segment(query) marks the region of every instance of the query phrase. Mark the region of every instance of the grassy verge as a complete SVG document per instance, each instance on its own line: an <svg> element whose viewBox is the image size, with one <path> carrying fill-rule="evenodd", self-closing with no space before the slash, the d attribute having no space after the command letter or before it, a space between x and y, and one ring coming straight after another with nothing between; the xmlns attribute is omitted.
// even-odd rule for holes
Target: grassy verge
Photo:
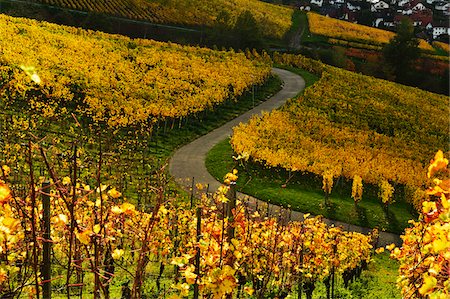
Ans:
<svg viewBox="0 0 450 299"><path fill-rule="evenodd" d="M364 190L363 199L356 208L351 195L351 183L344 180L337 181L331 195L329 205L324 205L324 194L321 188L322 182L320 177L310 174L291 174L281 169L268 169L258 164L252 163L237 165L232 158L234 154L228 139L215 146L208 154L206 164L208 171L217 179L222 180L224 175L232 169L236 167L239 171L238 189L243 192L274 204L290 207L295 210L316 215L323 215L327 218L370 228L377 227L384 230L400 234L408 225L408 220L416 217L410 205L400 200L392 204L386 212L377 196L377 187L366 185Z"/></svg>
<svg viewBox="0 0 450 299"><path fill-rule="evenodd" d="M49 149L47 155L52 155L50 159L53 166L60 177L69 176L70 172L65 157L71 157L73 151L72 146L76 141L81 151L78 162L83 166L79 168L78 178L82 181L92 186L96 185L97 162L99 158L99 139L104 154L101 179L103 184L110 184L122 192L128 200L139 205L150 205L154 196L148 187L155 184L155 174L167 161L175 150L177 148L218 127L262 102L281 89L281 80L277 77L270 77L265 84L254 88L254 95L251 89L239 98L228 101L219 106L195 116L191 116L188 120L184 119L180 128L178 120L174 123L168 122L166 127L163 121L158 131L143 136L141 132L136 132L131 128L114 134L106 129L100 133L88 127L73 132L69 130L73 124L73 120L62 120L58 121L42 119L43 125L38 127L31 133L47 140L58 139L58 150L61 154L53 156ZM11 127L11 131L5 133L6 142L10 144L19 144L23 142L20 136ZM15 185L27 180L28 172L18 171L12 178ZM42 162L35 160L36 173L46 177L46 167ZM172 182L167 189L169 193L175 194L183 192ZM6 111L12 116L22 115L21 109ZM7 128L7 118L1 115L0 126ZM40 123L41 117L35 116L36 121Z"/></svg>
<svg viewBox="0 0 450 299"><path fill-rule="evenodd" d="M251 90L236 101L229 101L218 107L214 110L205 112L204 117L200 120L191 122L179 129L175 129L157 136L151 144L150 153L153 155L164 159L169 157L175 149L194 140L199 137L224 124L242 114L268 99L272 95L281 90L281 80L277 77L272 77L262 86L255 88L254 98Z"/></svg>
<svg viewBox="0 0 450 299"><path fill-rule="evenodd" d="M281 68L292 72L296 74L301 76L305 81L305 89L312 85L321 78L318 77L318 76L311 73L305 70L290 66L282 65L275 64L274 66L278 68ZM302 91L296 96L298 96L304 92Z"/></svg>
<svg viewBox="0 0 450 299"><path fill-rule="evenodd" d="M401 298L400 292L396 287L396 283L398 267L398 263L390 259L388 253L378 255L374 256L374 260L369 265L367 270L364 270L359 278L349 284L349 286L345 289L342 279L338 278L336 281L335 298L352 299L360 298L369 299L397 299ZM322 282L316 284L316 288L313 294L313 299L326 298L326 287ZM291 299L297 298L297 294L291 294L286 298Z"/></svg>
<svg viewBox="0 0 450 299"><path fill-rule="evenodd" d="M327 43L329 39L325 37L312 34L309 29L309 24L307 14L306 12L300 12L299 17L298 15L299 22L301 27L304 28L304 31L301 38L301 42L302 44L306 43L308 44L323 43Z"/></svg>

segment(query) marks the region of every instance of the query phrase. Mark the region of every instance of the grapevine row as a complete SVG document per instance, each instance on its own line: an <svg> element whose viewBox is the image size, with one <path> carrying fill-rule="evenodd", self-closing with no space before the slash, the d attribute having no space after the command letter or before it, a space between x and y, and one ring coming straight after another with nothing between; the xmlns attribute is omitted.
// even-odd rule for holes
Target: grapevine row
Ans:
<svg viewBox="0 0 450 299"><path fill-rule="evenodd" d="M2 85L6 87L8 99L4 103L28 108L50 118L70 112L87 117L97 122L107 123L111 127L122 127L141 124L151 127L159 118L179 119L211 109L229 99L239 96L252 85L264 82L270 72L270 65L249 60L241 53L214 51L208 49L182 46L146 40L134 40L124 37L99 33L24 19L0 16L0 25L4 30L0 45L4 52L0 67ZM31 95L23 96L22 92L28 89ZM32 82L29 77L40 80Z"/></svg>
<svg viewBox="0 0 450 299"><path fill-rule="evenodd" d="M200 0L190 1L186 0L180 1L150 1L128 0L115 0L111 1L101 0L84 0L80 1L70 0L40 0L39 2L51 5L78 10L105 14L157 23L202 26L213 26L216 19L221 12L227 12L230 16L232 21L236 20L238 15L247 10L251 11L254 15L260 26L264 35L281 39L290 28L292 23L291 18L293 10L289 8L253 0L236 0L230 1L218 0L205 2Z"/></svg>
<svg viewBox="0 0 450 299"><path fill-rule="evenodd" d="M447 148L448 133L442 129L449 126L448 118L449 108L445 97L416 89L334 68L303 58L290 55L275 55L274 60L303 67L316 69L316 73L322 73L322 78L299 98L293 101L281 111L277 111L254 117L246 124L242 124L235 128L231 142L234 150L240 155L263 163L270 167L278 167L301 172L306 171L321 175L331 171L333 177L344 176L351 180L356 174L368 183L377 184L384 180L416 187L423 186L426 182L423 170L436 148Z"/></svg>
<svg viewBox="0 0 450 299"><path fill-rule="evenodd" d="M31 254L23 256L23 252L36 252L40 257L45 240L41 238L43 229L38 222L34 223L34 242L28 242L26 235L32 225L30 214L34 211L39 219L43 217L42 205L36 205L36 201L50 195L51 211L51 240L54 257L62 266L54 264L55 273L62 273L52 281L68 288L75 285L82 286L88 282L83 279L85 273L93 273L101 282L94 292L102 292L106 297L107 287L114 283L115 275L123 268L133 275L131 298L140 298L145 277L151 272L151 265L159 265L162 272L171 265L175 265L175 271L165 271L165 278L173 281L172 287L164 292L175 298L187 297L195 284L201 295L219 298L243 291L260 299L271 289L290 293L300 280L307 290L313 290L315 283L334 275L342 275L366 264L370 259L375 236L346 232L340 228L327 226L320 217L308 218L301 222L290 222L284 225L276 219L262 217L256 212L252 213L243 202L237 201L230 207L233 197L229 194L231 186L222 186L212 199L205 196L199 204L196 211L185 207L165 192L167 182L162 172L158 172L159 184L152 186L155 197L154 205L151 211L143 211L125 200L116 188L100 184L96 187L87 185L78 180L75 172L67 177L58 177L56 173L50 171L50 184L34 185L37 193L20 199L6 183L10 174L9 167L2 165L2 172L4 180L0 181L1 227L2 254L4 258L0 263L0 284L4 292L12 291L24 281L30 294L38 292L41 281L34 281L34 277L22 276L32 267ZM39 151L38 145L30 144L33 153ZM236 174L228 174L228 179L237 180ZM15 265L8 265L7 260L15 261ZM200 259L194 258L200 252ZM41 159L46 159L43 152Z"/></svg>
<svg viewBox="0 0 450 299"><path fill-rule="evenodd" d="M339 20L313 13L307 13L311 33L335 39L345 40L351 42L364 43L376 46L381 46L384 44L389 43L390 39L394 37L395 33L389 31ZM419 46L422 50L433 51L433 47L421 38Z"/></svg>

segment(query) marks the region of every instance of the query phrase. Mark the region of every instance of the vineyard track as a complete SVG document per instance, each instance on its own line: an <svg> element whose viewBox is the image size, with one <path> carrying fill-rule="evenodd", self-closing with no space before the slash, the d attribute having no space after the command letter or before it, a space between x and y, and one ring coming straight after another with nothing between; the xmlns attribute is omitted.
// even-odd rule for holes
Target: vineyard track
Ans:
<svg viewBox="0 0 450 299"><path fill-rule="evenodd" d="M276 68L272 68L272 72L280 77L283 82L283 89L266 101L220 127L184 146L178 149L171 158L169 165L169 171L178 184L188 189L192 187L193 177L195 184L199 183L205 186L208 186L207 190L212 191L216 190L222 184L210 175L205 165L205 161L207 154L216 144L230 136L232 133L232 128L241 123L247 122L253 114L260 114L264 111L269 111L278 108L290 98L294 97L305 88L305 82L302 77L289 71ZM238 198L246 198L249 207L253 209L259 208L270 215L293 220L302 220L304 214L296 211L290 211L281 207L267 203L255 198L238 192ZM402 242L399 236L393 233L381 232L377 246L384 246L393 243L400 246ZM333 220L323 219L328 225L342 226L344 230L366 233L370 232L371 229Z"/></svg>

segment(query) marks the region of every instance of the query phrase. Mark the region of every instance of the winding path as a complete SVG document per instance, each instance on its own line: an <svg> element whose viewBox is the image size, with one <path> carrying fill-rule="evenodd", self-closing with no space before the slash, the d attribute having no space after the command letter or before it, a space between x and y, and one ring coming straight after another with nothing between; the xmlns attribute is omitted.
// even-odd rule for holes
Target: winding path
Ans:
<svg viewBox="0 0 450 299"><path fill-rule="evenodd" d="M187 188L191 188L193 178L195 178L195 184L200 183L204 185L208 185L208 189L212 191L217 189L221 184L213 177L208 172L205 165L205 159L208 153L216 144L230 136L232 133L232 128L242 122L246 122L250 119L252 115L260 114L264 111L269 111L278 108L288 100L296 95L305 88L305 81L298 75L282 69L273 68L273 72L284 82L282 90L266 101L222 126L182 147L175 152L170 161L169 168L171 174L179 185ZM247 202L250 207L257 208L264 211L273 216L281 215L292 220L303 220L303 213L292 211L292 212L274 205L271 205L252 197L248 197ZM383 246L393 243L401 246L401 240L398 235L381 231L378 245ZM371 230L370 229L353 225L338 221L324 219L325 223L341 226L346 230L367 233ZM244 194L238 193L238 197L244 197Z"/></svg>

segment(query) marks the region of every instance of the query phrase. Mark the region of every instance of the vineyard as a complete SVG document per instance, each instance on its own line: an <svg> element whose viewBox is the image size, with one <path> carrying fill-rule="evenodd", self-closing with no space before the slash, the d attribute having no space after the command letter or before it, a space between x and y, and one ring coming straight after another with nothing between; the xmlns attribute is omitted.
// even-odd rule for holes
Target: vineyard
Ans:
<svg viewBox="0 0 450 299"><path fill-rule="evenodd" d="M311 218L306 215L304 222L289 221L288 215L279 215L278 219L261 216L262 211L250 210L245 201L237 200L235 193L236 171L226 175L225 184L211 197L206 194L191 209L166 191L168 179L162 169L155 174L157 181L151 188L156 200L150 210L146 211L128 202L115 187L102 184L99 174L96 187L85 184L77 178L78 159L76 149L71 176L61 177L54 171L44 149L35 143L28 142L29 191L26 197L19 197L7 182L13 173L7 165L1 166L2 180L0 184L0 233L2 260L0 264L0 292L16 298L22 294L39 298L42 290L45 299L54 287L68 296L89 296L110 298L112 290L119 291L127 298L141 298L145 295L167 298L210 296L214 298L235 297L266 298L270 296L286 297L290 293L304 294L311 299L318 282L324 282L327 296L334 298L335 279L341 279L346 287L360 274L371 258L378 234L375 230L369 235L346 232L337 227L327 227L319 217ZM450 244L448 235L449 225L448 176L447 161L439 151L428 169L428 178L443 178L434 181L437 185L428 191L431 201L423 202L423 217L405 232L403 248L396 248L393 244L386 247L401 264L399 284L405 297L409 294L448 297L448 270ZM50 180L35 177L33 166L39 159L47 164ZM383 252L384 248L378 248L376 253Z"/></svg>
<svg viewBox="0 0 450 299"><path fill-rule="evenodd" d="M379 229L363 234L325 223L324 217L305 214L301 221L293 220L289 209L270 215L268 206L252 206L249 199L237 197L238 170L233 169L223 177L224 184L216 191L193 183L189 194L174 185L172 178L168 176L166 159L180 144L217 126L227 106L233 115L249 109L279 88L280 81L270 76L272 63L301 68L321 78L297 99L291 99L284 108L265 114L235 128L232 143L237 154L235 163L245 164L249 160L292 173L320 175L326 202L338 177L352 180L352 197L358 207L368 184L379 186L379 194L386 209L393 200L394 189L403 184L412 190L411 199L420 215L404 232L402 247L386 246L400 266L397 285L404 297L448 298L450 281L450 173L444 153L435 149L448 147L448 99L431 93L331 67L299 55L258 53L254 50L238 53L136 39L0 15L0 110L0 298L170 298L324 298L353 298L351 290L365 287L359 279L384 247L378 248ZM77 9L168 23L208 25L217 11L244 9L254 1L238 0L234 2L160 1L97 2L64 0L45 3ZM267 34L277 36L286 31L291 10L257 2L257 19L274 29ZM200 129L210 118L214 124Z"/></svg>
<svg viewBox="0 0 450 299"><path fill-rule="evenodd" d="M310 32L314 34L331 38L333 43L337 43L341 44L346 42L351 43L357 43L366 48L372 49L375 45L379 47L390 42L390 38L394 37L395 33L380 29L348 22L327 17L314 13L309 13L307 14ZM420 40L419 46L422 50L429 51L434 51L433 47L424 40Z"/></svg>
<svg viewBox="0 0 450 299"><path fill-rule="evenodd" d="M62 175L67 175L74 144L88 157L97 157L101 151L107 153L103 157L104 183L113 184L138 204L147 205L152 195L148 187L152 184L151 173L161 166L176 147L210 130L219 123L234 117L236 113L250 109L253 105L279 89L280 82L275 78L269 78L270 64L247 59L243 53L226 52L143 40L134 40L121 36L83 30L24 19L1 16L0 21L4 34L0 42L3 53L0 65L0 108L0 159L15 171L11 181L14 185L22 186L25 182L26 147L23 143L23 138L30 138L48 149L49 160L56 162L53 168ZM96 163L92 158L86 158L78 170L78 177L86 182L95 183ZM35 166L42 176L45 166L41 163ZM257 86L250 88L257 82L267 82L267 86Z"/></svg>
<svg viewBox="0 0 450 299"><path fill-rule="evenodd" d="M434 46L443 50L447 52L447 53L450 52L450 46L446 43L441 42L437 41L434 41L433 43L433 47Z"/></svg>
<svg viewBox="0 0 450 299"><path fill-rule="evenodd" d="M115 285L116 277L128 277L127 287L121 289L132 298L141 298L144 293L171 298L180 298L198 294L220 298L227 294L245 294L264 299L268 292L280 294L291 292L295 286L310 299L316 282L328 279L334 283L335 277L342 275L347 283L370 259L377 232L370 236L346 232L339 228L326 226L319 217L306 219L301 222L288 222L264 217L248 209L245 202L237 201L232 191L233 181L237 179L235 172L228 175L227 180L231 185L221 187L212 198L204 195L194 210L190 209L178 199L167 194L167 179L162 171L157 173L158 183L151 187L156 199L151 211L143 211L127 201L115 187L103 185L99 178L97 187L85 184L77 178L77 159L73 160L72 176L59 177L46 157L46 152L39 145L29 142L29 171L38 159L48 164L51 181L36 181L32 170L29 177L32 192L22 199L5 183L12 174L8 166L2 165L3 180L0 184L1 220L1 233L3 261L13 261L15 263L1 262L1 293L16 296L18 291L28 292L32 296L39 294L41 284L45 290L51 283L71 295L94 293L109 298L110 286ZM38 264L50 265L50 261L44 257L51 245L55 262L43 274L43 278L38 277Z"/></svg>
<svg viewBox="0 0 450 299"><path fill-rule="evenodd" d="M147 21L152 23L171 24L194 26L213 26L218 16L222 13L226 13L230 15L232 23L236 20L239 14L247 10L252 11L266 37L281 38L287 33L291 26L291 17L293 13L292 9L263 2L254 0L237 0L229 1L219 0L203 2L198 0L192 1L187 0L179 1L155 0L150 1L136 0L117 0L113 1L99 0L85 0L81 1L67 0L40 0L42 3L71 9L123 17L131 19Z"/></svg>
<svg viewBox="0 0 450 299"><path fill-rule="evenodd" d="M316 68L322 75L321 79L314 85L306 90L304 94L281 110L254 117L249 123L235 127L231 141L234 151L239 155L262 163L270 167L279 167L295 172L310 172L321 176L332 184L333 180L341 176L352 179L356 176L361 177L365 183L385 185L389 182L408 186L414 189L426 186L425 167L436 148L447 148L448 136L445 129L449 126L448 117L449 109L445 97L420 90L330 67L316 66L311 62L287 55L274 58L284 63ZM389 202L391 197L386 195L383 201Z"/></svg>
<svg viewBox="0 0 450 299"><path fill-rule="evenodd" d="M56 117L59 113L73 112L114 127L133 125L145 125L149 127L159 118L178 119L210 109L230 98L237 97L252 85L262 83L270 73L270 65L248 61L243 54L236 54L229 52L216 52L208 49L188 47L145 40L133 40L123 37L87 31L28 20L1 16L0 24L3 29L0 45L3 50L1 69L3 82L9 82L10 98L7 102L11 105L14 99L22 99L17 95L22 91L16 87L30 85L30 81L20 68L34 68L28 71L39 76L39 87L33 86L37 95L24 99L32 110L40 111L45 117ZM46 39L48 43L39 43Z"/></svg>

